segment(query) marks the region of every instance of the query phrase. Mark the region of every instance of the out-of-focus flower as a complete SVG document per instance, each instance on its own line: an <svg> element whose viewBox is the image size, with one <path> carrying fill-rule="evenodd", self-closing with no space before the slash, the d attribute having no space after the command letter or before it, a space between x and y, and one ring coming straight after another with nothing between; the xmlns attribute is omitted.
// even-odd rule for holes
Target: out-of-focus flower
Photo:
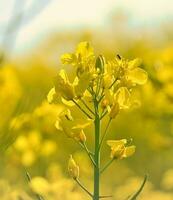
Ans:
<svg viewBox="0 0 173 200"><path fill-rule="evenodd" d="M45 195L50 190L50 186L47 180L41 177L36 177L32 178L30 183L29 184L32 190L36 193L41 195Z"/></svg>

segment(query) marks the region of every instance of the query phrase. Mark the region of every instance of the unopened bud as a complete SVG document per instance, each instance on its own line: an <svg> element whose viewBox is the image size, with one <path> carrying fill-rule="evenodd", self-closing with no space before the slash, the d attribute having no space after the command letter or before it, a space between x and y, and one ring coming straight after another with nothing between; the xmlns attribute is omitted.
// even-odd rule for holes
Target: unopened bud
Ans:
<svg viewBox="0 0 173 200"><path fill-rule="evenodd" d="M104 109L109 105L109 101L107 99L103 99L101 103L102 110L103 109Z"/></svg>
<svg viewBox="0 0 173 200"><path fill-rule="evenodd" d="M68 164L68 171L70 175L73 179L77 179L79 176L79 167L76 163L71 154L70 157Z"/></svg>
<svg viewBox="0 0 173 200"><path fill-rule="evenodd" d="M99 69L100 73L103 73L104 71L104 66L106 62L104 57L101 55L99 55L96 60L96 65L95 63L96 69Z"/></svg>
<svg viewBox="0 0 173 200"><path fill-rule="evenodd" d="M79 134L79 139L81 143L82 141L82 143L86 142L86 136L83 130L81 130Z"/></svg>

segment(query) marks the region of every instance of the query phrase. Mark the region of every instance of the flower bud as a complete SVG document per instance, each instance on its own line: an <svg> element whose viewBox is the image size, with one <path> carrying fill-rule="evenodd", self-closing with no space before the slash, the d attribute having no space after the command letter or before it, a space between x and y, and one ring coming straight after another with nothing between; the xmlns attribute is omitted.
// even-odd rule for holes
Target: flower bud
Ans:
<svg viewBox="0 0 173 200"><path fill-rule="evenodd" d="M77 141L82 143L86 142L86 136L83 130L79 130L81 131L73 134L73 138Z"/></svg>
<svg viewBox="0 0 173 200"><path fill-rule="evenodd" d="M103 109L105 109L109 104L109 100L105 98L104 98L101 103L102 110Z"/></svg>
<svg viewBox="0 0 173 200"><path fill-rule="evenodd" d="M100 73L103 73L104 72L104 68L105 62L106 62L104 57L101 55L99 55L96 60L96 64L95 65L96 69L98 69Z"/></svg>
<svg viewBox="0 0 173 200"><path fill-rule="evenodd" d="M83 130L81 130L79 134L79 141L83 143L86 142L86 136Z"/></svg>
<svg viewBox="0 0 173 200"><path fill-rule="evenodd" d="M76 163L71 154L70 157L68 164L68 170L70 175L73 179L77 179L79 176L79 167Z"/></svg>

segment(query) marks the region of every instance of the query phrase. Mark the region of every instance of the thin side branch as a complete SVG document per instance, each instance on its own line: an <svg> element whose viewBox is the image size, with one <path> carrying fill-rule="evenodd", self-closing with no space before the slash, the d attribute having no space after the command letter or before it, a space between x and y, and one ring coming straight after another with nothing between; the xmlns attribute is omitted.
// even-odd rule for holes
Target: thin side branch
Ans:
<svg viewBox="0 0 173 200"><path fill-rule="evenodd" d="M89 196L93 198L93 197L92 193L89 192L85 186L83 186L83 185L78 179L74 179L77 183Z"/></svg>
<svg viewBox="0 0 173 200"><path fill-rule="evenodd" d="M81 144L83 145L84 149L88 155L91 161L96 168L96 164L92 156L90 151L88 149L85 143Z"/></svg>
<svg viewBox="0 0 173 200"><path fill-rule="evenodd" d="M101 117L100 118L101 121L104 117L108 112L109 111L105 111Z"/></svg>
<svg viewBox="0 0 173 200"><path fill-rule="evenodd" d="M101 149L102 145L107 133L109 127L112 119L110 118L108 122L103 135L101 139L101 140L99 147L99 151Z"/></svg>
<svg viewBox="0 0 173 200"><path fill-rule="evenodd" d="M102 174L112 163L115 159L114 158L109 161L108 162L100 171L100 174Z"/></svg>
<svg viewBox="0 0 173 200"><path fill-rule="evenodd" d="M109 87L110 90L115 83L116 83L117 79L115 79Z"/></svg>
<svg viewBox="0 0 173 200"><path fill-rule="evenodd" d="M86 115L89 119L92 119L92 117L79 105L74 99L72 100L75 105Z"/></svg>
<svg viewBox="0 0 173 200"><path fill-rule="evenodd" d="M88 110L94 115L96 114L92 111L92 110L85 102L83 99L80 99L81 101Z"/></svg>

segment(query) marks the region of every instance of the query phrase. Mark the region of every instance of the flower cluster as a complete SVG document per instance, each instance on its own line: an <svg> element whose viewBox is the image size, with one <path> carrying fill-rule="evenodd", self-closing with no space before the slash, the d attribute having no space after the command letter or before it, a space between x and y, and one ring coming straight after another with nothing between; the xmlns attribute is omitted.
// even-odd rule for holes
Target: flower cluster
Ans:
<svg viewBox="0 0 173 200"><path fill-rule="evenodd" d="M102 56L95 57L93 49L88 42L81 42L77 47L75 53L64 54L61 58L62 63L65 64L72 65L76 72L76 76L71 83L66 72L62 68L54 80L54 87L50 91L48 95L48 100L50 103L55 102L59 97L65 105L74 105L76 101L86 99L90 104L92 100L92 95L94 92L97 96L97 100L101 102L102 109L106 109L110 113L110 117L113 118L120 112L118 111L129 108L131 104L130 99L131 93L131 89L137 84L141 85L145 83L147 79L147 74L144 70L140 68L141 63L141 59L136 59L129 61L125 59L120 57L119 55L111 60L107 60Z"/></svg>

